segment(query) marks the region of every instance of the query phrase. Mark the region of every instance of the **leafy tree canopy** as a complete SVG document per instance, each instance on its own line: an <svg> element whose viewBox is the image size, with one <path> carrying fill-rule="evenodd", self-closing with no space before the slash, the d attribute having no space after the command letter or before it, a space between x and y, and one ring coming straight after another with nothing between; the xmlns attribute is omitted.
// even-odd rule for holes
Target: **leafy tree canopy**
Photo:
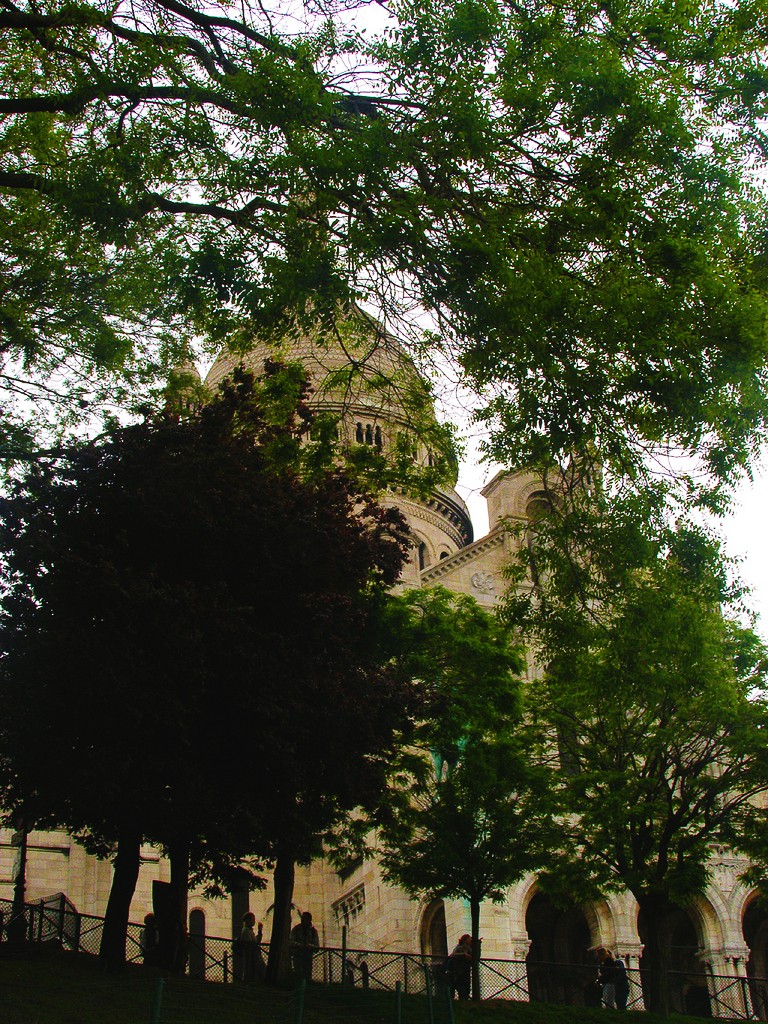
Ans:
<svg viewBox="0 0 768 1024"><path fill-rule="evenodd" d="M543 519L530 539L537 571L534 589L508 600L507 613L534 642L546 671L530 694L530 714L539 734L537 759L551 771L551 805L561 824L561 841L553 848L546 884L562 897L628 889L640 904L640 929L651 972L646 1004L660 1010L664 1005L664 970L670 947L664 931L672 907L684 904L707 887L711 846L718 842L744 851L748 837L765 828L764 798L768 792L768 758L765 743L768 715L762 690L767 655L757 636L734 616L736 598L717 544L699 528L689 525L654 531L637 501L611 501L598 492L584 499L570 531ZM572 542L587 528L594 545L585 550Z"/></svg>
<svg viewBox="0 0 768 1024"><path fill-rule="evenodd" d="M484 899L502 900L508 886L536 863L537 854L546 842L546 809L542 817L537 800L537 771L527 760L525 731L521 725L520 675L523 665L522 653L510 632L495 615L484 610L471 598L437 588L406 593L394 607L398 642L397 669L421 680L427 700L426 715L394 765L392 788L377 815L377 850L386 876L413 895L468 900L475 948L475 993L479 992L477 973L480 904Z"/></svg>
<svg viewBox="0 0 768 1024"><path fill-rule="evenodd" d="M428 713L417 728L414 744L426 750L436 750L441 744L447 761L453 760L461 745L471 736L479 737L502 727L502 723L516 720L520 711L519 676L524 660L522 652L507 628L495 615L486 611L470 596L455 593L438 586L430 588L406 591L389 604L386 622L386 643L390 650L394 672L403 679L419 679L428 705Z"/></svg>
<svg viewBox="0 0 768 1024"><path fill-rule="evenodd" d="M443 762L440 771L423 772L404 795L394 817L382 828L380 849L385 875L411 893L436 898L465 899L478 906L486 899L502 901L509 885L535 866L542 836L531 813L532 804L526 791L533 774L527 769L522 739L507 735L467 741L453 763Z"/></svg>
<svg viewBox="0 0 768 1024"><path fill-rule="evenodd" d="M393 0L378 32L359 29L375 5L353 0L303 5L150 0L128 3L3 0L2 9L0 174L6 216L0 231L0 315L7 395L26 389L35 369L37 393L70 358L75 359L82 402L92 401L82 375L94 368L123 368L152 377L171 361L169 339L198 334L216 345L311 328L327 338L358 301L403 333L414 306L429 310L434 330L420 340L457 360L482 397L477 409L494 429L493 454L518 466L594 444L600 459L633 464L660 445L702 453L707 469L726 479L748 462L765 431L766 209L750 178L764 154L766 12L761 0L539 4L530 0Z"/></svg>
<svg viewBox="0 0 768 1024"><path fill-rule="evenodd" d="M405 526L398 512L380 507L341 471L330 467L320 474L313 457L296 454L305 427L294 368L275 368L261 385L240 374L202 411L131 426L37 464L3 503L2 550L7 574L0 621L0 688L6 711L0 731L3 807L22 807L40 823L64 825L103 852L133 844L137 871L140 839L190 849L200 871L219 871L248 854L273 860L280 844L302 858L313 854L316 834L357 803L374 803L385 783L390 749L410 713L413 689L394 677L378 659L376 639L387 591L398 577L406 545Z"/></svg>

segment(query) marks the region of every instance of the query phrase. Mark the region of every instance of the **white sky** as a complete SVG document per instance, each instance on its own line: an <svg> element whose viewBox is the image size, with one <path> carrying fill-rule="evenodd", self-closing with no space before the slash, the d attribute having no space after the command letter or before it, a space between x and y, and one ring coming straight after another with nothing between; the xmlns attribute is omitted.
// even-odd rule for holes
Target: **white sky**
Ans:
<svg viewBox="0 0 768 1024"><path fill-rule="evenodd" d="M766 465L753 483L745 482L738 490L732 514L717 525L725 540L726 554L741 560L739 576L750 589L749 606L760 615L758 631L764 640L768 643L768 452L765 459ZM496 472L478 464L474 458L466 458L461 466L457 490L468 506L474 527L475 539L482 537L488 530L488 520L485 500L480 495L480 490Z"/></svg>
<svg viewBox="0 0 768 1024"><path fill-rule="evenodd" d="M741 577L750 587L752 592L750 605L762 615L758 627L762 638L768 641L768 516L768 469L764 468L753 484L745 484L739 489L737 509L724 526L728 553L732 556L742 558Z"/></svg>

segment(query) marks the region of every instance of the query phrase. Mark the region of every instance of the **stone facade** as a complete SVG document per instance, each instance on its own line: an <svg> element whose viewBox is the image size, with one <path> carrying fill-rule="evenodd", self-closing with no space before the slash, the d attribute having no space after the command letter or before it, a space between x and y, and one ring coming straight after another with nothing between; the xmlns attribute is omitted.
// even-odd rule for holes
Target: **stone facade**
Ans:
<svg viewBox="0 0 768 1024"><path fill-rule="evenodd" d="M390 498L406 515L413 534L412 555L403 572L402 586L441 586L473 597L484 607L491 608L504 590L503 570L516 544L505 524L530 520L543 493L541 482L529 476L500 473L483 490L489 509L489 533L475 541L466 506L451 485L435 493L427 502L403 494ZM346 926L348 948L443 953L469 926L469 909L460 902L430 903L413 900L384 881L375 859L338 873L322 861L297 871L294 901L298 911L311 910L323 945L339 946ZM636 967L642 948L637 929L637 906L627 894L561 912L538 889L535 876L526 876L511 887L503 905L484 905L481 918L484 957L575 964L589 963L590 950L602 946L619 950ZM768 915L738 879L746 865L726 849L713 849L713 879L705 894L680 913L674 927L680 970L708 978L710 994L724 985L727 999L745 999L746 986L727 982L751 975L768 976ZM390 383L384 394L344 376L351 346L329 350L305 337L289 354L303 358L316 391L316 401L341 415L342 435L348 442L386 445L396 431L409 429L408 402L402 398L406 389L423 386L394 339L374 331L374 340L363 333L369 374ZM110 864L91 858L62 832L32 832L29 838L27 898L31 901L63 891L82 913L104 914L111 878ZM139 881L132 906L131 919L139 922L151 907L151 881L168 878L168 867L150 846L144 849ZM231 900L211 901L193 892L188 909L205 913L205 928L209 935L228 936L239 930ZM11 897L15 852L8 829L0 832L0 896ZM269 938L271 891L250 894L250 908L265 924L265 936ZM215 386L235 366L235 357L225 354L214 364L206 383ZM257 346L246 361L258 371L269 352ZM690 1004L691 992L680 990L680 1011ZM430 454L421 448L417 457L426 461Z"/></svg>

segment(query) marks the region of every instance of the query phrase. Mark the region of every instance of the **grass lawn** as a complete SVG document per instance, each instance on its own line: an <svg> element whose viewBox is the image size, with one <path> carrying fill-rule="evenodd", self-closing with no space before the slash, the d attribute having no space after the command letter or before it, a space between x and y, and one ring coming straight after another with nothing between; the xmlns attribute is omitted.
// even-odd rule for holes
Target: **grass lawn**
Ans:
<svg viewBox="0 0 768 1024"><path fill-rule="evenodd" d="M16 958L4 958L0 946L0 1023L5 1024L151 1024L160 975L155 970L134 965L118 976L103 974L96 959L51 949ZM292 991L274 991L267 988L200 982L182 978L162 979L159 1024L298 1024L297 994ZM453 1004L456 1024L616 1024L661 1024L663 1019L655 1015L496 1000L478 1004ZM345 992L336 987L313 986L307 990L303 1018L304 1024L398 1024L395 994L356 990ZM402 998L400 1024L430 1024L426 998L415 996ZM447 1004L435 1008L434 1024L450 1024ZM676 1018L693 1023L697 1018Z"/></svg>

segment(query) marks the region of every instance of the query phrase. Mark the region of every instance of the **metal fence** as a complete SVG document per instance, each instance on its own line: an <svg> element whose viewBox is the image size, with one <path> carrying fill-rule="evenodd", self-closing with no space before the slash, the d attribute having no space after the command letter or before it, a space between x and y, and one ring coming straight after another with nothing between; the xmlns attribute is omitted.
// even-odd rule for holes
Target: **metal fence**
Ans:
<svg viewBox="0 0 768 1024"><path fill-rule="evenodd" d="M311 957L311 982L316 983L432 997L444 994L448 983L444 975L445 958L410 953L326 947L320 949ZM485 959L480 961L480 996L485 999L551 1002L563 1005L600 1005L600 991L596 983L596 965ZM668 973L673 1008L677 1013L734 1020L768 1020L768 979L673 971ZM28 942L54 943L66 950L98 955L104 922L100 917L79 913L61 892L23 908L23 934L18 920L13 918L13 901L0 899L0 941L21 933ZM188 939L186 972L191 978L223 983L238 983L261 976L269 950L266 943L257 950L257 969L246 968L231 939L192 934ZM627 1009L644 1009L641 971L635 969L627 971L630 987ZM126 957L129 962L141 962L141 924L130 923L127 932Z"/></svg>

